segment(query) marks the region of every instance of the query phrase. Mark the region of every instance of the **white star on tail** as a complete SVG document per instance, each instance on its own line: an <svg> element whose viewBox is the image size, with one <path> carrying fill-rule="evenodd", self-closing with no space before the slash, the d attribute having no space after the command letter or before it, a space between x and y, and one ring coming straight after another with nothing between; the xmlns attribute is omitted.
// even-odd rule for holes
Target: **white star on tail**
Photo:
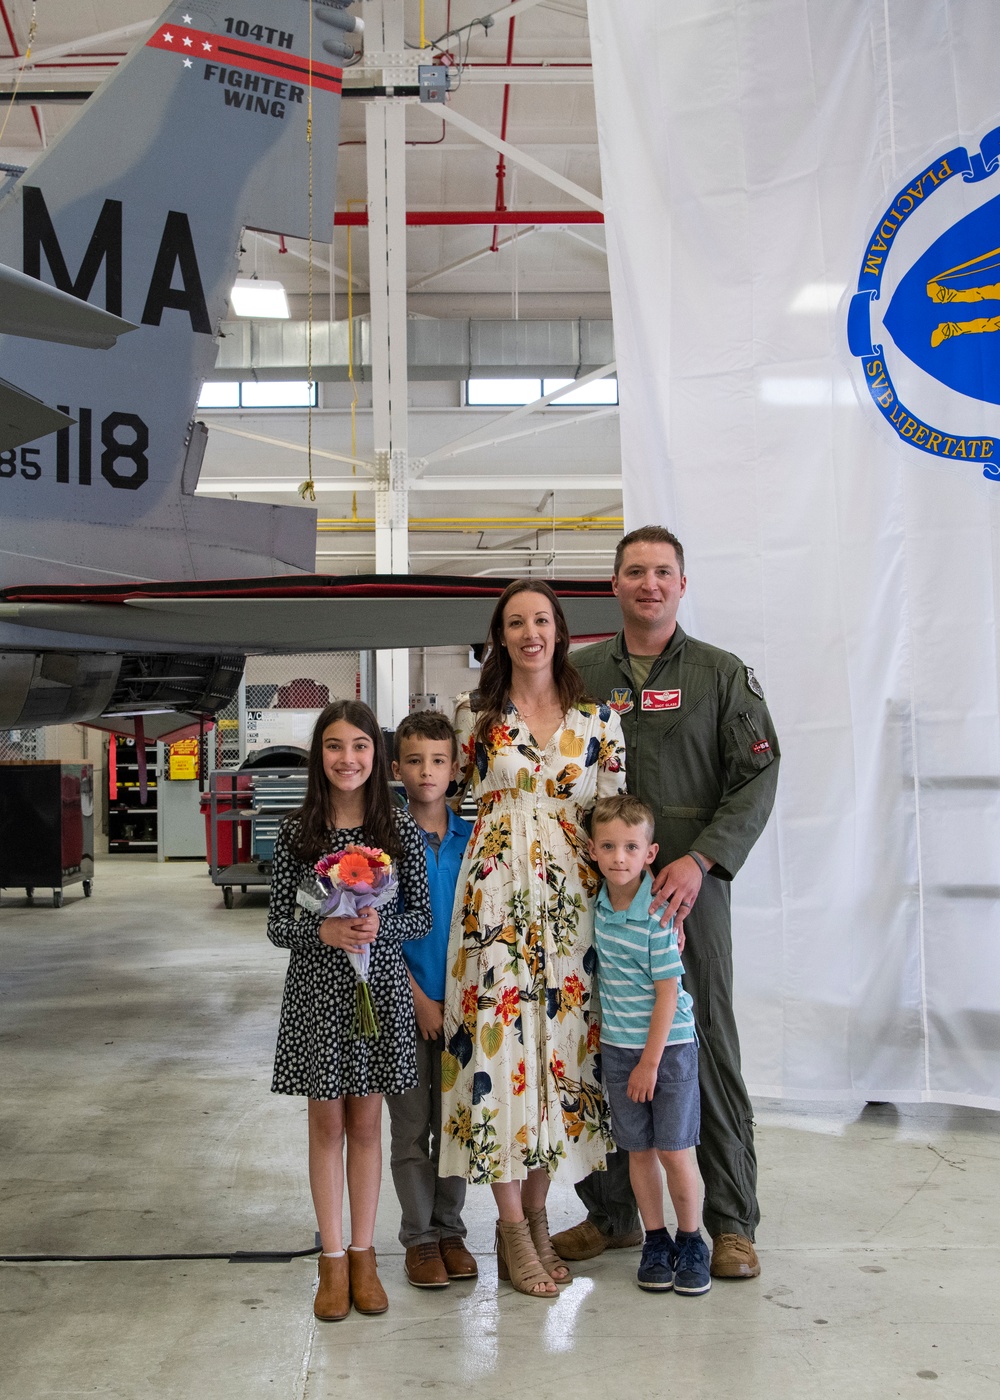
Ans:
<svg viewBox="0 0 1000 1400"><path fill-rule="evenodd" d="M184 46L190 48L193 44L193 40L189 37L185 36L182 41Z"/></svg>
<svg viewBox="0 0 1000 1400"><path fill-rule="evenodd" d="M184 58L183 62L183 66L189 69L193 67L192 60L188 58Z"/></svg>
<svg viewBox="0 0 1000 1400"><path fill-rule="evenodd" d="M164 42L172 43L174 36L169 32L164 32L163 37Z"/></svg>
<svg viewBox="0 0 1000 1400"><path fill-rule="evenodd" d="M185 14L182 18L184 24L189 25L192 23L192 18L190 14Z"/></svg>
<svg viewBox="0 0 1000 1400"><path fill-rule="evenodd" d="M212 52L212 45L207 41L203 41L202 46L203 51L208 52Z"/></svg>

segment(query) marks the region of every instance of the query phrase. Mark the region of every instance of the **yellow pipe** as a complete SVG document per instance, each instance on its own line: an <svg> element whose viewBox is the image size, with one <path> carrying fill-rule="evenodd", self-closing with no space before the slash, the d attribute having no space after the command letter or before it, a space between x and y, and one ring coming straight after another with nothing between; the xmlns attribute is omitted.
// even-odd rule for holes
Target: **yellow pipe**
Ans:
<svg viewBox="0 0 1000 1400"><path fill-rule="evenodd" d="M347 264L348 340L348 378L352 388L352 398L350 407L351 419L351 458L357 458L357 435L356 414L358 402L358 392L354 374L353 347L353 271L351 225L347 225ZM352 497L352 519L358 521L356 492ZM365 200L347 200L347 208L350 213L353 204L365 205ZM356 462L352 462L352 475L357 475Z"/></svg>

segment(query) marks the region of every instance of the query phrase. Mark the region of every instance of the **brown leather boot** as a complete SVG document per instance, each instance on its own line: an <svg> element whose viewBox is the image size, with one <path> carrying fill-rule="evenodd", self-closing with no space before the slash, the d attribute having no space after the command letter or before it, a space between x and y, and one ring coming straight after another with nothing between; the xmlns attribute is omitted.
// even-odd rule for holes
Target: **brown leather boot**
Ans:
<svg viewBox="0 0 1000 1400"><path fill-rule="evenodd" d="M744 1235L726 1232L714 1238L710 1269L712 1277L737 1279L758 1277L761 1271L759 1260L752 1241Z"/></svg>
<svg viewBox="0 0 1000 1400"><path fill-rule="evenodd" d="M574 1226L559 1232L550 1239L557 1255L563 1260L582 1261L597 1257L607 1249L634 1248L642 1244L644 1236L641 1229L623 1235L613 1236L604 1234L591 1220L587 1219Z"/></svg>
<svg viewBox="0 0 1000 1400"><path fill-rule="evenodd" d="M340 1257L331 1257L321 1253L318 1263L319 1282L314 1301L314 1314L319 1321L337 1321L347 1317L351 1304L348 1259L346 1254Z"/></svg>
<svg viewBox="0 0 1000 1400"><path fill-rule="evenodd" d="M388 1299L378 1277L376 1256L373 1246L365 1250L349 1249L347 1253L349 1264L351 1298L357 1312L367 1315L375 1315L383 1313L389 1308Z"/></svg>

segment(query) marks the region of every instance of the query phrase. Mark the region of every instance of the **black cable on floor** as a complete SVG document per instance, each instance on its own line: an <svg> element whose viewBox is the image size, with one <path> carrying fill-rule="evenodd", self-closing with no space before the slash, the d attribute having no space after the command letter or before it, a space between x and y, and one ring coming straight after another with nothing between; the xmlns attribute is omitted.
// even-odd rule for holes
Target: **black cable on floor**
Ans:
<svg viewBox="0 0 1000 1400"><path fill-rule="evenodd" d="M0 1255L0 1263L11 1264L65 1263L195 1261L225 1261L231 1263L287 1263L294 1259L318 1254L321 1247L317 1244L310 1248L294 1251L239 1251L219 1253L106 1254L102 1255Z"/></svg>

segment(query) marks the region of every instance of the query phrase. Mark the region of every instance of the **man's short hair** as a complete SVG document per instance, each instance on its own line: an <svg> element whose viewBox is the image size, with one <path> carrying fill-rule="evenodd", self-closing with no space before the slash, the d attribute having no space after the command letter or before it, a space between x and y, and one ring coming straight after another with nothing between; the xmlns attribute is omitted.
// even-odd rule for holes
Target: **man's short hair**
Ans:
<svg viewBox="0 0 1000 1400"><path fill-rule="evenodd" d="M591 834L596 837L596 830L598 826L620 819L627 827L646 826L650 840L655 834L655 819L651 808L637 797L630 794L618 794L601 799L595 804L591 816Z"/></svg>
<svg viewBox="0 0 1000 1400"><path fill-rule="evenodd" d="M402 740L412 737L441 741L450 741L453 762L458 760L458 745L456 733L449 719L442 713L428 710L412 713L405 717L397 727L394 738L394 758L398 762L400 758Z"/></svg>
<svg viewBox="0 0 1000 1400"><path fill-rule="evenodd" d="M629 545L639 543L661 543L671 545L675 551L681 576L684 577L685 567L683 546L677 537L666 527L655 525L648 525L637 528L625 535L618 544L615 555L613 570L615 577L620 573L625 551Z"/></svg>

